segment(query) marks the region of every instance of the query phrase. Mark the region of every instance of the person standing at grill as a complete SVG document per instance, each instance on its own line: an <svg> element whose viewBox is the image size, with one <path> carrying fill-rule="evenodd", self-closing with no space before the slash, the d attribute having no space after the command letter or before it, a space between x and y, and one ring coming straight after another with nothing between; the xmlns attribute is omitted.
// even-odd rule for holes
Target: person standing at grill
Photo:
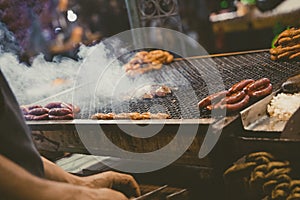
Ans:
<svg viewBox="0 0 300 200"><path fill-rule="evenodd" d="M30 136L30 131L25 123L18 104L0 69L0 199L9 200L15 199L30 200L55 200L59 199L86 200L125 200L130 197L139 196L140 194L139 186L132 176L114 172L105 172L100 174L84 177L78 177L64 171L53 163L44 158L40 157L38 152L34 146Z"/></svg>

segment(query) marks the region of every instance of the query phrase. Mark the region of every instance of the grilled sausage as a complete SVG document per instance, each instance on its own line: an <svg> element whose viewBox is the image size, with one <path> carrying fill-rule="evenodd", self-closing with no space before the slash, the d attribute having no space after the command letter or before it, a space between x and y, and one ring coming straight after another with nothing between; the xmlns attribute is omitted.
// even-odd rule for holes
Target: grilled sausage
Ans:
<svg viewBox="0 0 300 200"><path fill-rule="evenodd" d="M23 114L24 115L28 114L29 110L26 106L20 106L20 108Z"/></svg>
<svg viewBox="0 0 300 200"><path fill-rule="evenodd" d="M228 96L222 99L220 103L223 104L231 104L236 103L240 101L244 98L246 94L245 91L242 90L238 92L233 94L230 96Z"/></svg>
<svg viewBox="0 0 300 200"><path fill-rule="evenodd" d="M264 88L270 84L270 80L267 78L264 78L260 79L248 85L245 89L246 93L249 94L247 93L252 92L262 89L260 88Z"/></svg>
<svg viewBox="0 0 300 200"><path fill-rule="evenodd" d="M74 119L74 115L72 114L69 114L61 116L49 115L49 119L54 120L70 120Z"/></svg>
<svg viewBox="0 0 300 200"><path fill-rule="evenodd" d="M251 91L248 92L249 96L252 97L257 98L261 98L266 96L272 93L273 88L271 83L269 84L265 87L266 88L260 89L258 90L253 92Z"/></svg>
<svg viewBox="0 0 300 200"><path fill-rule="evenodd" d="M52 102L47 104L43 107L50 109L55 108L61 108L62 106L61 107L62 102Z"/></svg>
<svg viewBox="0 0 300 200"><path fill-rule="evenodd" d="M81 110L79 106L73 105L72 104L73 111L75 114L79 113Z"/></svg>
<svg viewBox="0 0 300 200"><path fill-rule="evenodd" d="M59 116L63 116L68 114L72 114L73 113L72 110L71 110L67 108L53 108L49 110L49 115Z"/></svg>
<svg viewBox="0 0 300 200"><path fill-rule="evenodd" d="M232 94L238 92L242 90L248 85L255 82L254 81L253 79L245 79L247 80L243 80L235 84L228 90L228 94Z"/></svg>
<svg viewBox="0 0 300 200"><path fill-rule="evenodd" d="M234 112L239 111L245 107L249 103L250 99L249 95L245 95L245 97L240 101L236 103L232 104L227 104L221 105L217 108L223 109L225 109L229 112Z"/></svg>
<svg viewBox="0 0 300 200"><path fill-rule="evenodd" d="M70 110L75 113L75 114L80 112L80 108L78 106L68 103L66 103L62 102L61 105L62 108L66 108Z"/></svg>
<svg viewBox="0 0 300 200"><path fill-rule="evenodd" d="M216 103L227 95L228 91L225 90L225 91L218 92L214 94L210 95L207 97L201 100L198 104L199 107L202 108L209 106L211 104L212 104Z"/></svg>
<svg viewBox="0 0 300 200"><path fill-rule="evenodd" d="M40 105L33 105L26 107L30 110L37 108L42 108L42 106Z"/></svg>
<svg viewBox="0 0 300 200"><path fill-rule="evenodd" d="M72 111L73 109L73 105L71 104L66 103L62 102L61 104L61 108L66 108Z"/></svg>
<svg viewBox="0 0 300 200"><path fill-rule="evenodd" d="M38 116L46 114L48 114L49 110L48 108L36 108L29 110L28 114L30 115L34 115Z"/></svg>
<svg viewBox="0 0 300 200"><path fill-rule="evenodd" d="M39 115L39 116L27 114L28 115L24 115L25 120L31 121L35 120L33 121L42 120L47 120L48 118L48 114Z"/></svg>

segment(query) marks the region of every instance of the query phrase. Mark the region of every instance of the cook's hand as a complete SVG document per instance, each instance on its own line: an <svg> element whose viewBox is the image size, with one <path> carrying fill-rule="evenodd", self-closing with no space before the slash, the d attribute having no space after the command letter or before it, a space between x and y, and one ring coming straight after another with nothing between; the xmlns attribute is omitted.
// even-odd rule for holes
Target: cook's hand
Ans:
<svg viewBox="0 0 300 200"><path fill-rule="evenodd" d="M74 195L71 199L78 200L76 199L81 200L128 200L128 199L125 195L120 192L110 189L105 188L99 189L93 189L85 188L87 189L83 189L78 195Z"/></svg>
<svg viewBox="0 0 300 200"><path fill-rule="evenodd" d="M128 197L135 197L140 196L140 190L138 185L134 178L130 175L115 172L109 171L110 172L105 172L91 176L83 177L82 178L84 185L91 188L110 188L119 191L123 193Z"/></svg>

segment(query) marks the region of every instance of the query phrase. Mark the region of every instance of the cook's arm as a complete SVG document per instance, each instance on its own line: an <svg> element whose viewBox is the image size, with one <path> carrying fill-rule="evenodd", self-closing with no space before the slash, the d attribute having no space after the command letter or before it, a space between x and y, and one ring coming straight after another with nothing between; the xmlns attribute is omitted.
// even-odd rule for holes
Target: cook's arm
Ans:
<svg viewBox="0 0 300 200"><path fill-rule="evenodd" d="M45 178L49 180L61 182L68 183L76 185L82 185L84 184L82 179L77 176L71 174L65 171L61 168L55 164L43 157L42 158L42 159L44 167Z"/></svg>
<svg viewBox="0 0 300 200"><path fill-rule="evenodd" d="M91 188L108 188L117 190L127 195L127 197L135 197L140 195L140 190L138 185L134 178L131 175L120 173L110 171L90 176L84 177L79 177L71 174L65 171L61 168L55 164L44 158L42 159L44 166L45 175L47 179L55 181L68 183L76 185L85 186Z"/></svg>
<svg viewBox="0 0 300 200"><path fill-rule="evenodd" d="M16 164L0 154L0 189L1 199L18 200L58 200L56 199L65 200L69 199L76 200L116 200L128 200L125 196L118 192L108 189L91 189L89 188L51 181L39 178L31 174Z"/></svg>

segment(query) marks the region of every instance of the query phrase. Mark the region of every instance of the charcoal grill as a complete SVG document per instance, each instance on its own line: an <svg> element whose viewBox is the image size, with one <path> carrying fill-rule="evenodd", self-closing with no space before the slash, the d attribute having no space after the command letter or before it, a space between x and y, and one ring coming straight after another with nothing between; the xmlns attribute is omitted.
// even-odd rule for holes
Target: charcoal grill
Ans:
<svg viewBox="0 0 300 200"><path fill-rule="evenodd" d="M163 147L172 141L177 131L179 126L192 127L197 126L197 135L188 149L174 164L190 168L186 172L191 172L190 167L197 167L197 172L190 176L189 182L199 185L199 179L208 181L213 180L214 173L219 173L221 178L221 172L214 172L213 169L224 169L230 165L234 160L232 157L233 153L238 154L234 149L237 146L232 145L231 137L223 137L224 136L231 136L233 132L242 132L242 127L237 114L232 116L221 116L221 118L212 118L209 112L199 112L197 105L198 101L207 96L208 92L206 85L199 72L200 71L212 77L210 70L212 63L219 70L224 82L226 89L230 87L235 83L241 80L250 78L257 79L268 77L271 81L275 89L278 88L282 81L295 74L300 70L300 62L296 61L284 61L276 62L271 60L267 49L258 51L244 52L229 54L224 54L209 56L204 56L182 59L177 59L172 64L164 66L160 71L154 71L147 74L157 81L157 83L174 82L180 77L184 76L189 82L189 88L185 85L178 85L173 94L164 98L160 98L149 100L139 100L137 99L125 100L123 104L111 104L103 106L99 105L95 111L88 111L89 105L85 102L79 102L82 112L73 121L37 121L27 122L32 131L33 138L37 147L41 151L55 152L60 151L82 153L89 153L79 137L76 127L76 125L83 125L87 127L94 125L100 125L109 139L123 149L128 151L141 153L154 151ZM96 112L102 112L107 113L113 111L117 113L126 112L147 112L151 106L159 104L165 109L159 112L167 112L172 118L168 120L144 120L140 121L120 120L90 120L90 116ZM199 159L198 154L206 133L210 125L217 125L220 119L225 119L225 123L215 127L218 129L223 127L222 138L210 154L204 158ZM156 126L164 125L162 130L155 136L147 139L132 137L124 133L118 126L121 124L130 127L134 125L144 126L150 124ZM48 98L37 103L45 104L51 101L67 101L71 98L72 92L66 92L52 98ZM102 155L117 156L112 154L109 150L104 147L100 148ZM193 99L188 95L194 91L198 99ZM222 89L216 84L215 91ZM181 97L179 106L177 96ZM228 155L224 155L225 148ZM168 157L168 155L160 155L163 157ZM175 174L182 170L182 167ZM194 191L199 190L194 187ZM196 173L201 176L195 176ZM202 185L204 189L206 184ZM185 112L183 114L182 107Z"/></svg>
<svg viewBox="0 0 300 200"><path fill-rule="evenodd" d="M126 100L121 104L116 105L112 104L103 106L99 105L96 110L92 112L86 108L90 105L85 102L78 102L82 110L81 114L74 121L50 121L28 122L28 124L31 128L35 137L38 147L44 150L56 151L87 152L80 140L76 131L76 124L83 124L88 125L99 124L108 132L105 132L113 142L125 141L120 146L130 151L139 152L150 152L154 150L158 147L162 147L172 140L176 131L180 125L193 126L198 126L198 130L197 141L192 144L193 150L191 152L196 154L202 142L209 125L216 123L220 119L211 118L210 114L206 112L199 112L197 106L197 102L208 95L205 82L201 77L200 72L204 73L213 78L210 69L213 64L219 70L227 89L237 82L241 80L250 78L255 79L259 79L263 77L268 77L276 89L280 85L282 81L293 75L300 70L300 62L296 61L272 61L267 49L258 51L244 52L229 54L224 54L209 56L202 56L183 59L178 58L172 64L164 66L161 70L151 72L147 75L152 77L157 83L174 82L183 76L189 81L189 88L185 85L178 85L171 95L164 98L158 98L150 100L140 100L136 99ZM147 112L154 105L162 105L163 111L169 114L172 119L168 120L134 121L126 120L102 121L94 121L89 119L91 115L97 112L102 112L107 113L113 111L117 113L126 112ZM137 138L131 138L120 130L117 126L119 124L134 125L138 124L142 126L149 124L163 124L165 125L160 134L152 139L146 140L146 144ZM72 92L68 92L53 98L49 98L38 103L46 103L57 100L67 101L71 98ZM224 126L230 125L239 115L234 115L226 118ZM193 99L190 95L193 91L199 99ZM220 86L216 85L216 91L218 91ZM149 142L156 144L149 146ZM180 97L180 106L177 98ZM222 126L217 128L223 128Z"/></svg>
<svg viewBox="0 0 300 200"><path fill-rule="evenodd" d="M152 79L157 83L166 83L170 82L175 83L182 77L189 81L188 85L176 85L172 95L162 98L155 98L151 100L134 99L124 100L121 105L112 103L104 106L100 104L96 106L96 110L90 111L86 108L90 105L86 102L76 102L81 107L82 111L77 117L77 119L89 119L91 115L97 112L107 113L112 112L120 113L125 112L147 112L154 105L161 105L166 113L170 114L172 119L204 119L212 117L208 112L199 112L196 105L202 99L208 95L208 91L206 83L201 77L200 72L206 74L213 83L214 76L210 70L212 66L216 67L219 71L223 80L224 84L227 89L240 80L251 78L256 80L265 77L270 79L275 88L284 80L299 71L300 67L300 62L295 61L281 62L271 60L268 50L259 50L261 51L245 52L230 54L224 54L209 56L202 56L185 59L178 59L170 65L165 65L161 70L148 73L147 76ZM36 103L46 103L52 100L60 100L69 101L72 97L72 91L59 95ZM223 86L215 85L215 91L221 90ZM191 98L193 93L197 95L197 99Z"/></svg>

